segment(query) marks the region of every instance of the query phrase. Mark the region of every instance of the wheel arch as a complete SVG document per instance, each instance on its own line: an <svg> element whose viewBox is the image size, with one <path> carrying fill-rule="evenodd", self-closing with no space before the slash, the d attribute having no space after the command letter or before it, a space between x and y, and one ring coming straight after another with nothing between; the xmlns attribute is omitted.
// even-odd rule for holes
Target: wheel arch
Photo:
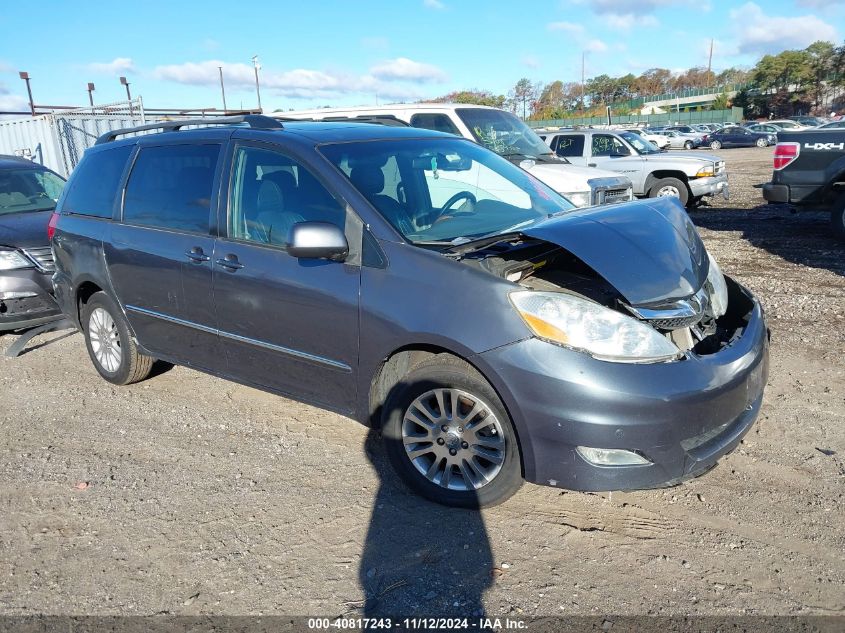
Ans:
<svg viewBox="0 0 845 633"><path fill-rule="evenodd" d="M391 390L400 382L402 378L420 364L440 355L461 361L470 368L495 391L511 422L521 458L523 479L529 463L533 469L533 455L530 450L530 442L523 442L520 432L523 423L515 414L510 404L510 394L492 379L477 362L473 362L473 357L467 357L444 347L433 344L410 344L398 348L385 357L376 370L370 382L367 423L371 428L380 429L383 422L383 407Z"/></svg>
<svg viewBox="0 0 845 633"><path fill-rule="evenodd" d="M664 178L675 178L683 182L689 190L689 176L681 170L655 170L648 174L645 184L645 188L646 194L653 187L656 182Z"/></svg>

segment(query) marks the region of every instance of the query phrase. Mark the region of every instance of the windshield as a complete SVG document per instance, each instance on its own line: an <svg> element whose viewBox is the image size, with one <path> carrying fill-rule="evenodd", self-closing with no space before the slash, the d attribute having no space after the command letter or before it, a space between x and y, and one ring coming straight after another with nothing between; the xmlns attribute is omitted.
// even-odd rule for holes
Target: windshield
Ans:
<svg viewBox="0 0 845 633"><path fill-rule="evenodd" d="M503 156L517 156L529 158L536 158L540 156L553 154L550 149L543 141L529 126L512 114L497 109L467 108L459 108L455 111L459 117L469 129L477 141L489 149Z"/></svg>
<svg viewBox="0 0 845 633"><path fill-rule="evenodd" d="M34 212L54 209L65 183L63 179L49 171L24 167L19 169L8 169L0 170L0 215L13 213Z"/></svg>
<svg viewBox="0 0 845 633"><path fill-rule="evenodd" d="M478 238L518 230L560 212L575 209L570 202L528 173L501 157L474 143L462 139L430 138L343 143L323 146L320 151L343 172L352 184L405 238L413 243L450 246Z"/></svg>
<svg viewBox="0 0 845 633"><path fill-rule="evenodd" d="M634 147L639 154L647 154L660 153L657 147L652 143L644 138L640 134L628 131L618 134Z"/></svg>

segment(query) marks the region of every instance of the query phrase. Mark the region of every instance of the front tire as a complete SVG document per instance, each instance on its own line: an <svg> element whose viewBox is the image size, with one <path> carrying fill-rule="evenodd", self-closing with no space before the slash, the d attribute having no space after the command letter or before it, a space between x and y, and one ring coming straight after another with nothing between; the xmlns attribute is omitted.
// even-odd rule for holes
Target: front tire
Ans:
<svg viewBox="0 0 845 633"><path fill-rule="evenodd" d="M90 297L81 310L80 319L89 356L98 372L105 380L117 385L125 385L140 381L149 375L155 359L139 352L129 330L129 325L119 307L109 296L102 292L98 292Z"/></svg>
<svg viewBox="0 0 845 633"><path fill-rule="evenodd" d="M710 142L710 148L713 150L717 150L721 149L722 145L720 141L716 140Z"/></svg>
<svg viewBox="0 0 845 633"><path fill-rule="evenodd" d="M648 196L651 198L673 196L679 198L682 204L686 206L689 200L689 191L685 183L678 179L669 177L660 179L656 181L649 191Z"/></svg>
<svg viewBox="0 0 845 633"><path fill-rule="evenodd" d="M758 147L764 148L767 147L769 143L768 143L767 139L763 138L759 138L761 139L757 139L756 144L757 148Z"/></svg>
<svg viewBox="0 0 845 633"><path fill-rule="evenodd" d="M522 484L521 456L511 420L500 399L488 382L469 363L442 353L416 366L393 388L384 407L382 434L391 464L399 476L411 489L432 501L448 506L470 508L488 507L502 503L514 494Z"/></svg>
<svg viewBox="0 0 845 633"><path fill-rule="evenodd" d="M686 150L690 150L694 148L694 146L693 142L689 141L687 141L684 143L684 147Z"/></svg>

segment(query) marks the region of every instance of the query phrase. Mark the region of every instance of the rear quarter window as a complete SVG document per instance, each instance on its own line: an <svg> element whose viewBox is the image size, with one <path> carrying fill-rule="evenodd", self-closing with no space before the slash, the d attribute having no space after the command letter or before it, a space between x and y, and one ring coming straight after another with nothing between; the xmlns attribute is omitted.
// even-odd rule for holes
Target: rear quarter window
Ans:
<svg viewBox="0 0 845 633"><path fill-rule="evenodd" d="M214 177L220 152L220 144L200 144L196 145L166 145L140 148L127 184L123 212L123 222L180 231L208 232L210 224L210 214Z"/></svg>
<svg viewBox="0 0 845 633"><path fill-rule="evenodd" d="M410 122L411 126L426 129L458 135L462 135L447 114L436 113L419 113L412 116Z"/></svg>
<svg viewBox="0 0 845 633"><path fill-rule="evenodd" d="M73 172L67 193L61 207L61 212L103 218L112 218L114 205L121 179L128 159L133 148L130 144L85 154L82 160Z"/></svg>

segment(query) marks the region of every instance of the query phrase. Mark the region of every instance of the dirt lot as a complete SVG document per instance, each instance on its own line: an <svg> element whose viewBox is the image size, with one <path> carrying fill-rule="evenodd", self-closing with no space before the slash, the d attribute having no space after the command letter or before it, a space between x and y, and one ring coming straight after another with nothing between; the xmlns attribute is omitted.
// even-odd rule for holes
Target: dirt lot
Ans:
<svg viewBox="0 0 845 633"><path fill-rule="evenodd" d="M509 503L482 513L450 510L421 501L396 482L367 430L339 416L178 367L131 387L117 388L99 379L87 357L81 335L52 334L39 337L21 358L0 360L0 613L11 614L272 614L412 613L565 614L845 614L845 246L829 239L826 216L763 206L757 184L770 174L771 149L722 150L731 174L731 202L717 200L691 214L723 269L753 289L766 306L772 332L772 369L760 420L739 448L706 476L671 489L629 493L585 494L527 485ZM0 336L0 352L16 339Z"/></svg>

